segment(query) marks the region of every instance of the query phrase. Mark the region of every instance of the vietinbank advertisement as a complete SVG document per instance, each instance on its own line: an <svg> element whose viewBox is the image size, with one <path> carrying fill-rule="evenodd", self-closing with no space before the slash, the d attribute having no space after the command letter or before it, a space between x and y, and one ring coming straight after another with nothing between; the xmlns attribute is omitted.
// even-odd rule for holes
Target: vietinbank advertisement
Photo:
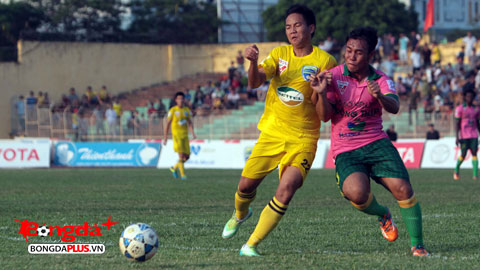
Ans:
<svg viewBox="0 0 480 270"><path fill-rule="evenodd" d="M54 165L60 166L81 167L154 167L157 165L161 147L160 143L132 143L110 142L78 142L58 141L54 147Z"/></svg>
<svg viewBox="0 0 480 270"><path fill-rule="evenodd" d="M246 161L250 155L257 140L190 140L190 158L185 164L185 168L222 169L243 169ZM168 140L166 145L162 149L158 165L156 166L159 168L168 168L174 165L178 159L178 154L174 152L172 140ZM329 144L329 140L319 140L317 148L317 152L315 160L312 165L311 169L316 169L323 168Z"/></svg>

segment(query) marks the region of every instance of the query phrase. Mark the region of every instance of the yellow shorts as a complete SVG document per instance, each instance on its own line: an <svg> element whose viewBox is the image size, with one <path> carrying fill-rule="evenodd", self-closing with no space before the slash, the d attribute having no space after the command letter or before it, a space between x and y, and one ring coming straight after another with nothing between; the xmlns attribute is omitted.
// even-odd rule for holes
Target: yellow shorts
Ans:
<svg viewBox="0 0 480 270"><path fill-rule="evenodd" d="M269 135L262 133L254 147L250 156L248 159L242 172L242 176L253 179L259 179L264 177L280 165L279 170L279 179L282 175L284 170L287 166L293 166L299 168L304 181L306 177L315 157L317 146L316 141L298 142L298 138L296 141L286 138L282 138Z"/></svg>
<svg viewBox="0 0 480 270"><path fill-rule="evenodd" d="M188 137L182 138L181 138L174 136L173 139L173 143L174 151L178 153L183 153L189 155L190 155L190 150L189 139Z"/></svg>

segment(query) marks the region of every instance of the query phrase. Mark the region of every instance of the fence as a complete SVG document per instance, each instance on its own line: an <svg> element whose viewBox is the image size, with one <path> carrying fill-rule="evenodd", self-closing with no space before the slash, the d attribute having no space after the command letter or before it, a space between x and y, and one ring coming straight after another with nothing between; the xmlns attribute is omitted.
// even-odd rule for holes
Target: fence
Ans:
<svg viewBox="0 0 480 270"><path fill-rule="evenodd" d="M166 117L162 116L139 117L137 125L127 125L131 116L129 111L124 112L115 123L108 123L103 119L97 120L93 113L88 112L81 116L77 113L72 113L68 108L62 111L53 112L48 108L43 108L32 105L26 105L26 111L24 125L24 129L19 126L23 125L17 116L11 119L16 119L17 130L24 130L25 136L32 137L46 137L64 139L69 139L77 141L126 141L130 139L163 139ZM198 139L224 140L235 139L257 139L260 132L256 127L262 112L254 111L250 112L243 110L225 110L220 113L211 113L207 115L198 115L193 118L193 122ZM385 130L393 124L400 138L425 138L429 123L433 123L442 136L455 136L455 121L452 113L425 113L420 110L417 117L404 112L397 115L383 114L383 125ZM320 138L330 138L330 122L322 124Z"/></svg>

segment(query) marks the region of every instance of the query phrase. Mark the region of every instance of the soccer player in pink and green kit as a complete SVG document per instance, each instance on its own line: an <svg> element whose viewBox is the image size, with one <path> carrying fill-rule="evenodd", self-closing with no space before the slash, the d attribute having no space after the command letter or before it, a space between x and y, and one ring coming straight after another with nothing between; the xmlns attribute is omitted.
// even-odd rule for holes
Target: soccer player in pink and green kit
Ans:
<svg viewBox="0 0 480 270"><path fill-rule="evenodd" d="M464 101L462 105L457 106L455 111L456 125L456 144L460 146L461 150L461 156L458 157L456 166L453 177L455 181L460 179L459 169L469 149L470 149L472 155L473 175L475 181L478 177L478 160L477 156L478 142L478 131L480 130L480 126L479 122L480 112L477 107L472 104L476 94L474 91L468 90L463 92L463 97Z"/></svg>
<svg viewBox="0 0 480 270"><path fill-rule="evenodd" d="M422 219L421 210L409 180L409 175L399 154L383 130L381 117L383 108L390 113L397 113L399 109L398 97L394 86L394 82L383 73L371 67L369 63L374 55L377 42L377 33L375 29L368 27L354 29L347 38L344 65L340 65L311 77L311 86L318 95L317 115L325 122L331 119L332 123L331 138L331 150L335 159L337 183L343 196L350 201L355 208L367 214L378 216L382 234L387 240L393 242L398 238L398 231L393 221L391 213L388 208L378 203L371 191L370 184L370 178L390 191L398 202L402 216L411 239L411 251L414 256L429 256L424 247L422 232Z"/></svg>

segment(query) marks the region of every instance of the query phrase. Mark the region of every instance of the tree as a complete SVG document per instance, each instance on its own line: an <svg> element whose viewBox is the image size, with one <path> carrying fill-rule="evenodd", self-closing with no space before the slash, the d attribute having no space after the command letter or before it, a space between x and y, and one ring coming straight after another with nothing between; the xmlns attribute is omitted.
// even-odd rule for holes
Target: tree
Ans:
<svg viewBox="0 0 480 270"><path fill-rule="evenodd" d="M217 17L216 6L209 2L174 0L133 0L130 6L132 13L132 23L127 32L132 34L142 36L155 42L164 43L212 43L217 41L217 30L220 23Z"/></svg>
<svg viewBox="0 0 480 270"><path fill-rule="evenodd" d="M384 0L380 1L376 0L302 0L298 1L280 0L277 4L269 7L262 15L267 29L267 38L271 41L287 41L284 28L285 18L285 13L289 6L294 2L306 5L313 10L316 16L316 31L313 39L314 45L330 36L342 42L354 27L368 26L376 27L380 36L385 33L391 33L395 35L412 31L416 31L418 27L417 15L413 8L407 9L405 5L397 0Z"/></svg>
<svg viewBox="0 0 480 270"><path fill-rule="evenodd" d="M16 48L17 42L22 32L31 29L35 29L41 24L45 17L42 11L27 3L21 2L14 2L16 3L4 4L0 4L0 49L0 61L16 61Z"/></svg>
<svg viewBox="0 0 480 270"><path fill-rule="evenodd" d="M29 0L45 13L48 18L48 21L40 32L55 33L62 35L74 35L76 40L89 41L102 41L108 36L119 34L123 31L120 29L121 21L121 16L124 11L124 6L121 0L33 0Z"/></svg>

